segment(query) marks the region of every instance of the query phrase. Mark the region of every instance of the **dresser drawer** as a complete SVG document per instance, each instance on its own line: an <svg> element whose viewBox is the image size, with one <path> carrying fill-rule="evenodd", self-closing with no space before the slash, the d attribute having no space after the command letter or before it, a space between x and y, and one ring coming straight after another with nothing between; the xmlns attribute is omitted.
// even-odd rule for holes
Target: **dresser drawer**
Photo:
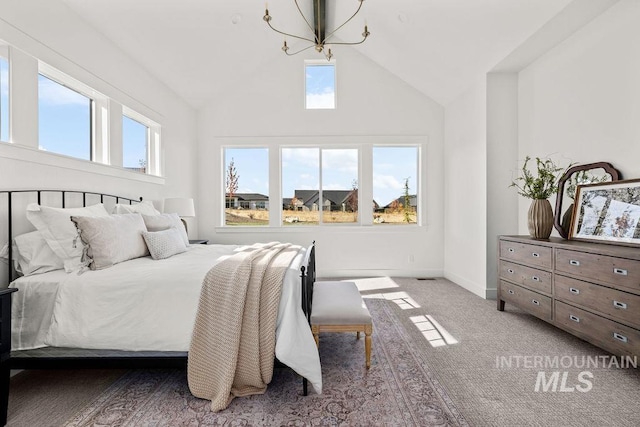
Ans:
<svg viewBox="0 0 640 427"><path fill-rule="evenodd" d="M552 309L551 298L510 283L502 280L500 282L500 294L499 298L507 302L511 302L526 311L546 321L551 321L552 317L551 313Z"/></svg>
<svg viewBox="0 0 640 427"><path fill-rule="evenodd" d="M555 275L555 297L564 301L577 304L602 313L615 319L640 329L640 296L567 277Z"/></svg>
<svg viewBox="0 0 640 427"><path fill-rule="evenodd" d="M541 270L506 261L499 261L500 268L499 273L501 278L530 288L544 293L551 294L552 290L551 282L552 276L550 272Z"/></svg>
<svg viewBox="0 0 640 427"><path fill-rule="evenodd" d="M572 306L559 301L555 301L555 322L556 324L575 332L580 336L604 348L617 355L624 354L640 355L640 331L626 326L581 309Z"/></svg>
<svg viewBox="0 0 640 427"><path fill-rule="evenodd" d="M556 270L593 281L612 285L616 287L623 287L636 292L640 292L640 261L575 251L562 249L558 249L556 253Z"/></svg>
<svg viewBox="0 0 640 427"><path fill-rule="evenodd" d="M504 259L547 269L551 269L552 265L552 247L540 246L532 244L523 243L508 241L500 241L500 257Z"/></svg>

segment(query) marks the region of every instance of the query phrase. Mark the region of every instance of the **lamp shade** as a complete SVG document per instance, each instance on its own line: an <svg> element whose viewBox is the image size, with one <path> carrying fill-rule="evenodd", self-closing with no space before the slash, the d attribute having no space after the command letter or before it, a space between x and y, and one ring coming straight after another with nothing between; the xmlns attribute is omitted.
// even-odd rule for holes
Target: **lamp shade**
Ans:
<svg viewBox="0 0 640 427"><path fill-rule="evenodd" d="M195 217L195 213L194 202L192 198L165 198L164 201L164 213L175 213L182 217Z"/></svg>

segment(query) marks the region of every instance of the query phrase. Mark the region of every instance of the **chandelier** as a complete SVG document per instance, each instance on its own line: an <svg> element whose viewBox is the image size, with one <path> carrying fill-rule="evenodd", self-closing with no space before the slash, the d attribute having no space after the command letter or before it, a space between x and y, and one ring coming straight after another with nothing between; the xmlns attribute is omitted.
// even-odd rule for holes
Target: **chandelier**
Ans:
<svg viewBox="0 0 640 427"><path fill-rule="evenodd" d="M271 29L285 36L306 41L312 44L295 52L291 52L285 37L282 49L288 56L292 56L314 47L318 53L322 53L329 62L333 56L328 41L334 34L349 22L357 15L361 8L364 0L357 0L359 4L353 15L332 31L327 34L326 25L326 0L313 0L313 23L306 17L298 4L298 0L293 0L301 16L312 33L306 36L301 36L288 33L275 28L271 23L272 17L269 13L268 6L265 7L265 13L263 19ZM363 43L370 34L365 22L364 30L362 34L362 40L353 42L331 42L330 45L357 45Z"/></svg>

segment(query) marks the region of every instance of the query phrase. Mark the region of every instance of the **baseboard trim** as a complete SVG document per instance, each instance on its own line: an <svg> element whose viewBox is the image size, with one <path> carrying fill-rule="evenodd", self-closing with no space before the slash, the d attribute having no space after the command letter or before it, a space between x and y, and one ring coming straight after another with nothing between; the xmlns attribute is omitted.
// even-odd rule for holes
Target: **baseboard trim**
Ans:
<svg viewBox="0 0 640 427"><path fill-rule="evenodd" d="M330 278L334 277L351 278L377 277L379 276L394 277L417 278L434 278L443 277L443 271L436 269L413 270L399 269L382 269L378 270L372 269L333 269L329 270L318 270L318 277L323 278Z"/></svg>
<svg viewBox="0 0 640 427"><path fill-rule="evenodd" d="M480 284L473 282L462 277L451 273L445 273L444 276L447 279L453 282L463 288L484 299L496 299L496 289L488 289L484 286Z"/></svg>

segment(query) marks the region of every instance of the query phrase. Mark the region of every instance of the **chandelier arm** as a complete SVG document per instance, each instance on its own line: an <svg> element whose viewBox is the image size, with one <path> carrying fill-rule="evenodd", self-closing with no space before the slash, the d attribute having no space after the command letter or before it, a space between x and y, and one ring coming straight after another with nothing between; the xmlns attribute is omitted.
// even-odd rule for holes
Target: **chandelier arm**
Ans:
<svg viewBox="0 0 640 427"><path fill-rule="evenodd" d="M288 51L285 51L285 54L289 56L293 56L298 54L309 49L314 47L314 45L312 45L293 53L289 53Z"/></svg>
<svg viewBox="0 0 640 427"><path fill-rule="evenodd" d="M310 42L315 44L317 42L315 40L309 39L304 37L298 36L281 31L272 26L269 21L266 21L268 26L274 31L281 34L286 36L303 40Z"/></svg>
<svg viewBox="0 0 640 427"><path fill-rule="evenodd" d="M294 0L296 6L300 14L307 25L313 34L315 34L315 31L313 27L303 13L299 5L297 0Z"/></svg>
<svg viewBox="0 0 640 427"><path fill-rule="evenodd" d="M329 42L326 44L330 46L337 45L358 45L364 43L365 40L366 42L367 37L364 37L361 41L355 42Z"/></svg>
<svg viewBox="0 0 640 427"><path fill-rule="evenodd" d="M359 6L352 16L348 19L342 24L331 32L330 34L326 35L322 41L322 44L326 43L327 38L328 39L329 38L340 29L349 22L357 15L361 8L363 3L363 0L359 0ZM338 43L327 43L328 44L340 44ZM355 44L359 44L363 42L358 42L360 43L352 43Z"/></svg>

